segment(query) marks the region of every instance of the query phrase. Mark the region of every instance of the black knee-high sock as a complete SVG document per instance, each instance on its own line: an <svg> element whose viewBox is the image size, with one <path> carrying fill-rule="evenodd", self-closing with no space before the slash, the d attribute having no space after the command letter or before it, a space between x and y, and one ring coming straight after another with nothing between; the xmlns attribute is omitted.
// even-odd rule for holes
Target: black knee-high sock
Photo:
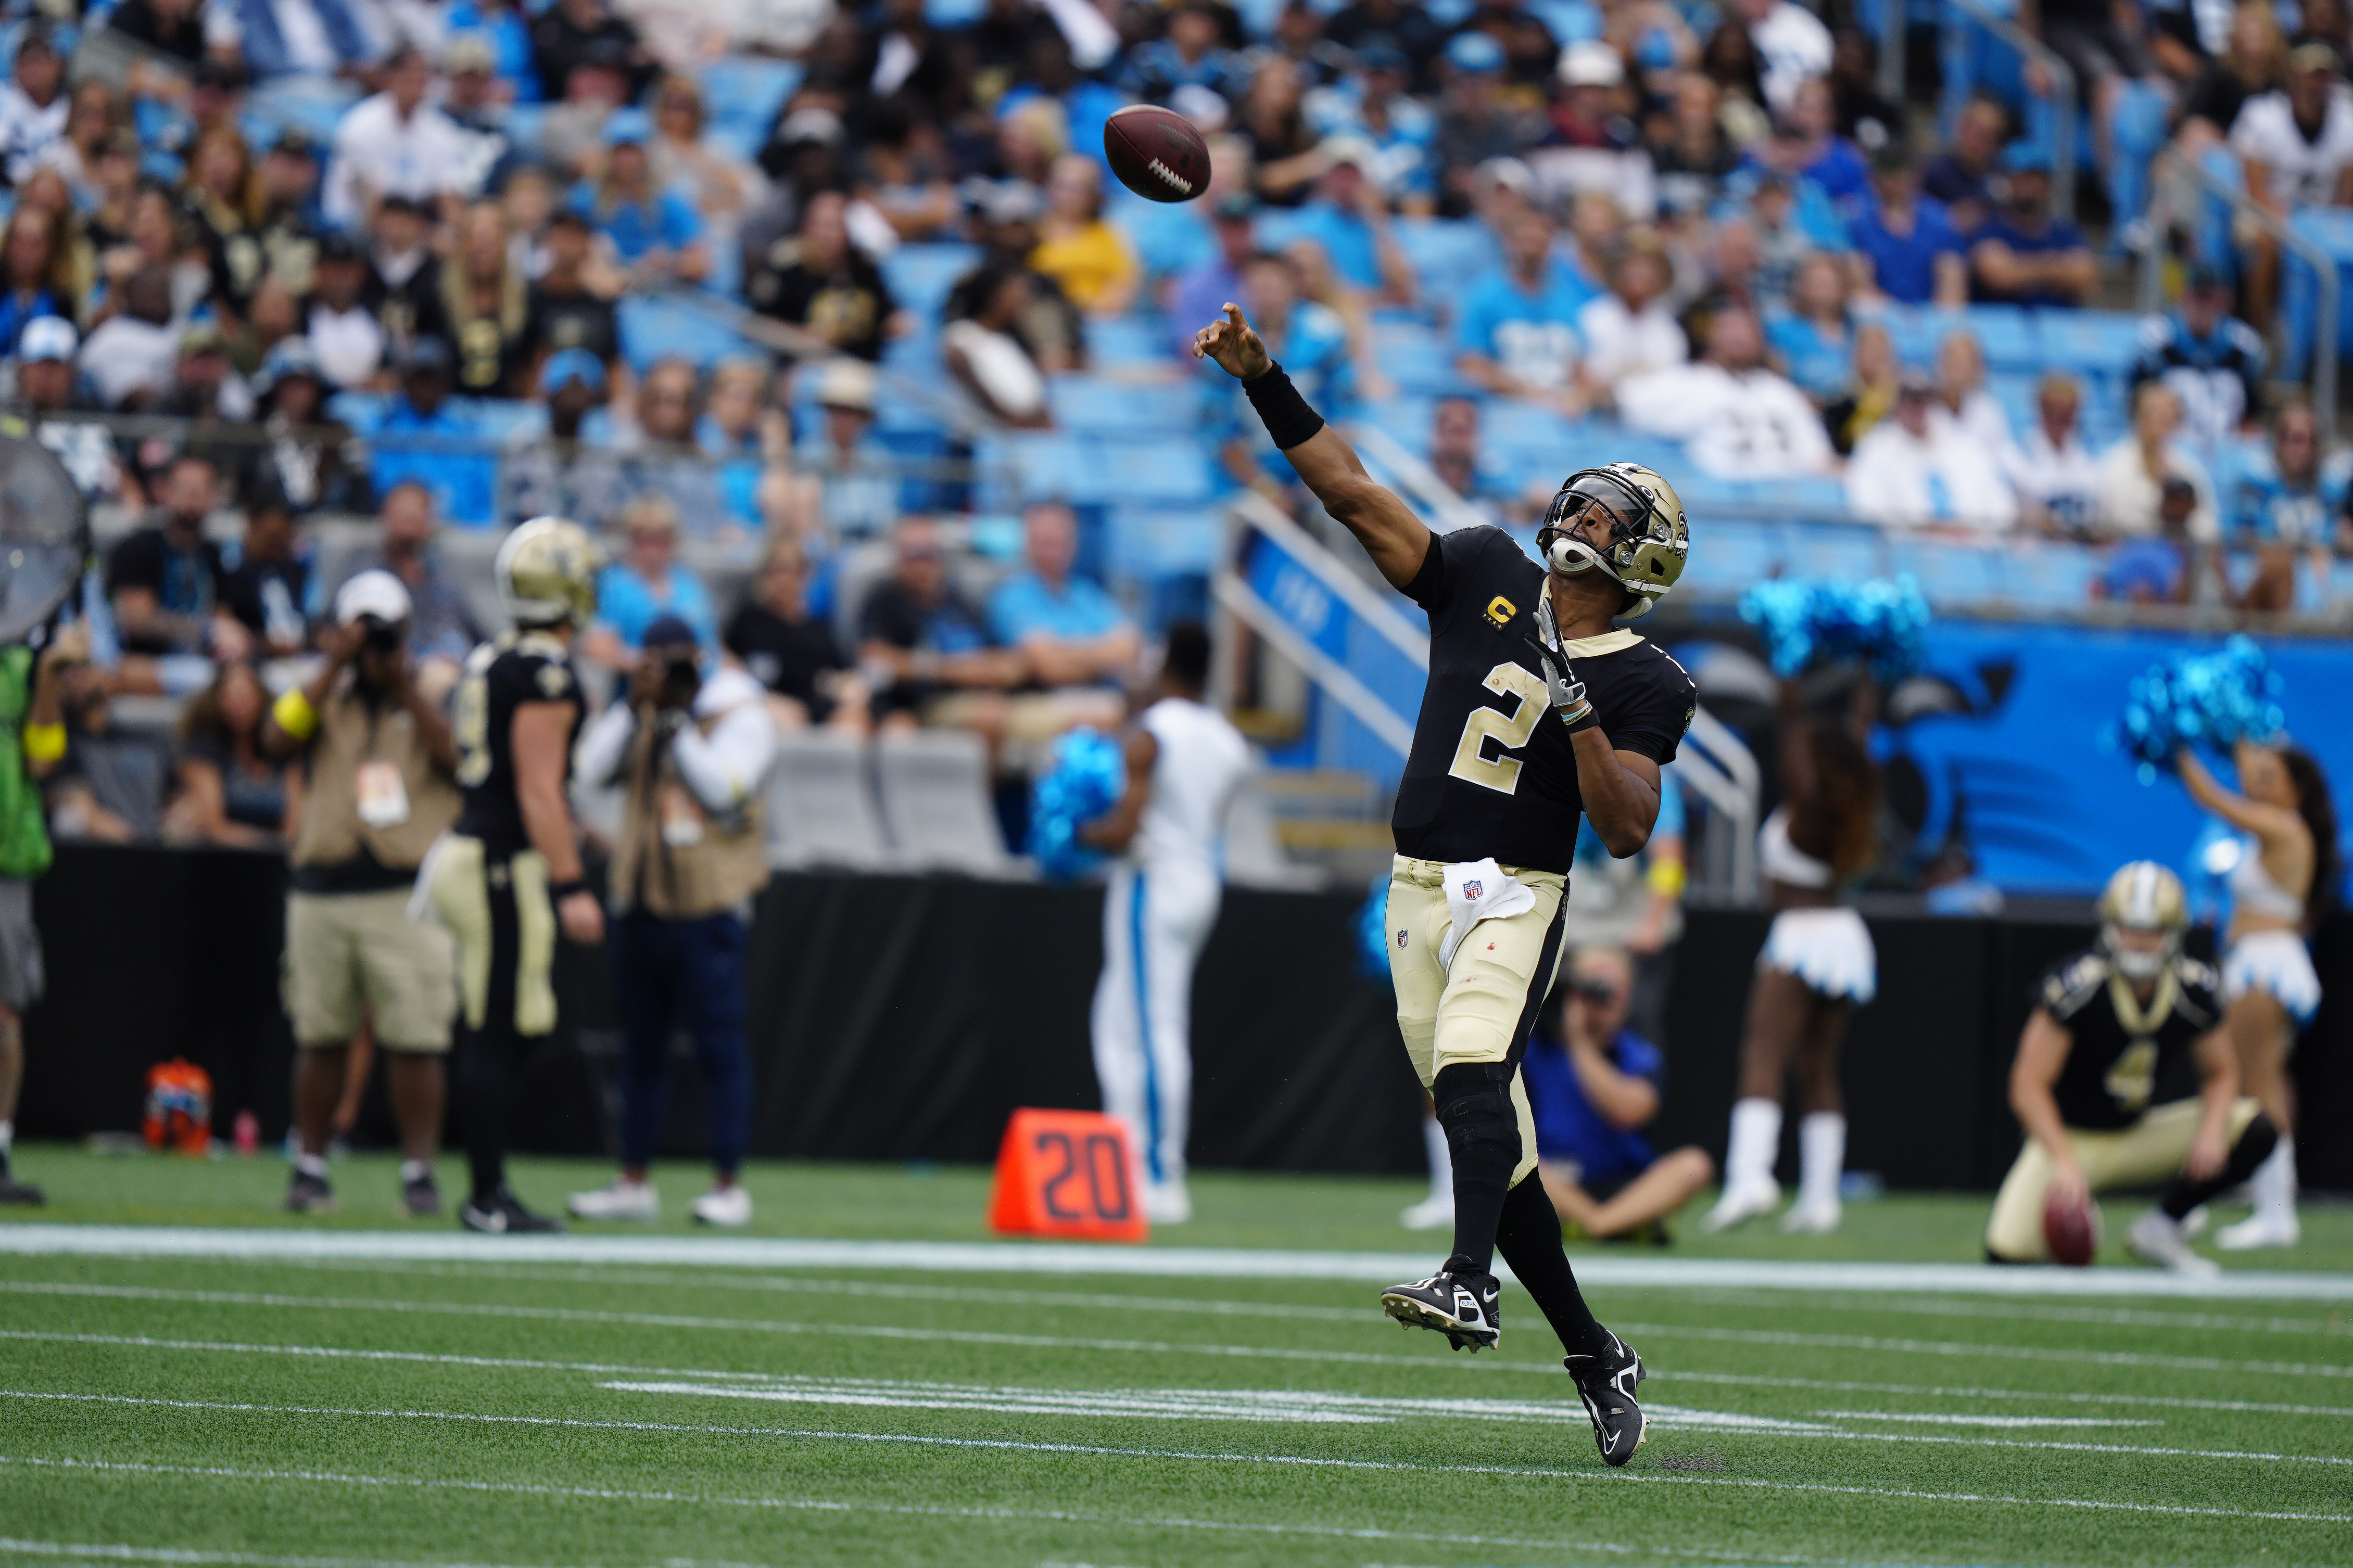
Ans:
<svg viewBox="0 0 2353 1568"><path fill-rule="evenodd" d="M472 1032L466 1041L464 1121L473 1201L479 1205L488 1205L504 1182L503 1164L520 1038L510 1030L490 1028Z"/></svg>
<svg viewBox="0 0 2353 1568"><path fill-rule="evenodd" d="M1599 1354L1607 1346L1607 1335L1583 1298L1565 1253L1561 1223L1535 1174L1532 1173L1507 1194L1494 1241L1504 1258L1550 1323L1567 1352L1573 1355Z"/></svg>
<svg viewBox="0 0 2353 1568"><path fill-rule="evenodd" d="M2160 1211L2178 1221L2200 1205L2248 1180L2259 1165L2272 1153L2278 1142L2277 1128L2261 1112L2252 1120L2232 1146L2224 1169L2218 1175L2202 1182L2192 1181L2185 1173L2168 1185L2159 1203Z"/></svg>
<svg viewBox="0 0 2353 1568"><path fill-rule="evenodd" d="M1508 1063L1461 1063L1441 1069L1431 1085L1436 1114L1448 1137L1455 1207L1454 1247L1444 1267L1447 1273L1491 1275L1498 1225L1520 1152L1516 1115L1510 1100L1510 1085L1517 1066Z"/></svg>

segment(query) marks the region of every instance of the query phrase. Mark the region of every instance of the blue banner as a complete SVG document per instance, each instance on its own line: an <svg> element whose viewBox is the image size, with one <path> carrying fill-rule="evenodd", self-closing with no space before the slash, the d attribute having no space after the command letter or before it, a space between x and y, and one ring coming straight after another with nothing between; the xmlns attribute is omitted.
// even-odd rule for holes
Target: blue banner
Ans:
<svg viewBox="0 0 2353 1568"><path fill-rule="evenodd" d="M1958 826L1985 878L2015 893L2090 894L2117 865L2136 858L2157 858L2184 870L2207 819L2170 776L2142 784L2131 759L2107 742L2135 676L2180 655L2220 647L2222 637L1945 620L1930 626L1926 677L1947 685L1954 711L1927 713L1883 732L1883 760L1916 766L1928 800L1919 842L1932 850ZM2258 638L2284 683L2280 696L2293 739L2315 755L2332 780L2342 822L2353 822L2347 791L2353 788L2353 647L2338 642Z"/></svg>

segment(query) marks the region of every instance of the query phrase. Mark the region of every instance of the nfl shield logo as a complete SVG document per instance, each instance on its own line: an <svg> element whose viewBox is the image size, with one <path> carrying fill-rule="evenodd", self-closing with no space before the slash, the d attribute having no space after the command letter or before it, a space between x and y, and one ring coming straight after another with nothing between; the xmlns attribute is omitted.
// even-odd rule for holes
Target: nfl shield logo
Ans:
<svg viewBox="0 0 2353 1568"><path fill-rule="evenodd" d="M1481 897L1483 889L1482 882L1479 880L1469 880L1463 884L1463 895L1466 901L1475 900Z"/></svg>
<svg viewBox="0 0 2353 1568"><path fill-rule="evenodd" d="M1398 945L1402 949L1408 945L1409 938L1409 931L1401 930L1398 934Z"/></svg>

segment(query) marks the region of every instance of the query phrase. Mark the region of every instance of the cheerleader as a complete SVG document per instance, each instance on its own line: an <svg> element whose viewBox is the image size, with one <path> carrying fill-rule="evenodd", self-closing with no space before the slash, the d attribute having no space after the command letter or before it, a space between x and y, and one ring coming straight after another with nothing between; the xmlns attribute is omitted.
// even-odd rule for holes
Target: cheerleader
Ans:
<svg viewBox="0 0 2353 1568"><path fill-rule="evenodd" d="M2293 1125L2294 1096L2285 1067L2298 1029L2311 1021L2322 993L2306 942L2335 890L2338 832L2327 779L2311 755L2297 748L2241 741L2234 752L2240 792L2224 789L2194 753L2185 749L2176 758L2181 780L2197 803L2242 833L2244 847L2226 879L2233 904L2221 967L2227 1025L2237 1050L2243 1091L2254 1098L2280 1131L2276 1151L2253 1173L2252 1217L2218 1232L2216 1245L2232 1251L2298 1243Z"/></svg>
<svg viewBox="0 0 2353 1568"><path fill-rule="evenodd" d="M1741 1051L1740 1095L1732 1111L1723 1194L1705 1222L1709 1231L1721 1231L1774 1208L1780 1198L1773 1170L1779 1146L1785 1076L1794 1068L1802 1088L1806 1112L1799 1127L1800 1194L1781 1223L1791 1233L1827 1233L1838 1226L1846 1127L1838 1070L1840 1051L1853 1009L1875 994L1875 952L1868 930L1840 892L1869 866L1874 852L1879 777L1855 732L1837 723L1800 717L1784 722L1780 751L1784 801L1760 829L1760 868L1775 915L1752 982Z"/></svg>

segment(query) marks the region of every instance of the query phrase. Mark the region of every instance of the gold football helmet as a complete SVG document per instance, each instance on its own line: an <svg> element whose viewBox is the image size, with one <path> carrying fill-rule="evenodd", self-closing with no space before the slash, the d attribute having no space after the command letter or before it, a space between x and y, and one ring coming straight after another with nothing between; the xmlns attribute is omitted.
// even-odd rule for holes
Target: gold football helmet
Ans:
<svg viewBox="0 0 2353 1568"><path fill-rule="evenodd" d="M1573 574L1598 567L1627 591L1620 619L1643 616L1678 581L1689 555L1688 520L1672 485L1658 472L1638 464L1622 462L1573 472L1556 494L1537 537L1539 553L1549 569ZM1593 523L1594 540L1578 537L1575 531L1580 523Z"/></svg>
<svg viewBox="0 0 2353 1568"><path fill-rule="evenodd" d="M2148 979L2158 974L2178 956L2189 921L2186 895L2179 877L2168 867L2141 859L2124 866L2112 875L2097 902L2101 948L2121 973L2133 979ZM2124 931L2157 933L2161 940L2156 948L2127 946L2120 938Z"/></svg>
<svg viewBox="0 0 2353 1568"><path fill-rule="evenodd" d="M493 563L497 593L509 617L518 627L586 623L596 607L596 577L601 563L599 550L589 534L577 524L558 517L542 516L516 527L501 543Z"/></svg>

